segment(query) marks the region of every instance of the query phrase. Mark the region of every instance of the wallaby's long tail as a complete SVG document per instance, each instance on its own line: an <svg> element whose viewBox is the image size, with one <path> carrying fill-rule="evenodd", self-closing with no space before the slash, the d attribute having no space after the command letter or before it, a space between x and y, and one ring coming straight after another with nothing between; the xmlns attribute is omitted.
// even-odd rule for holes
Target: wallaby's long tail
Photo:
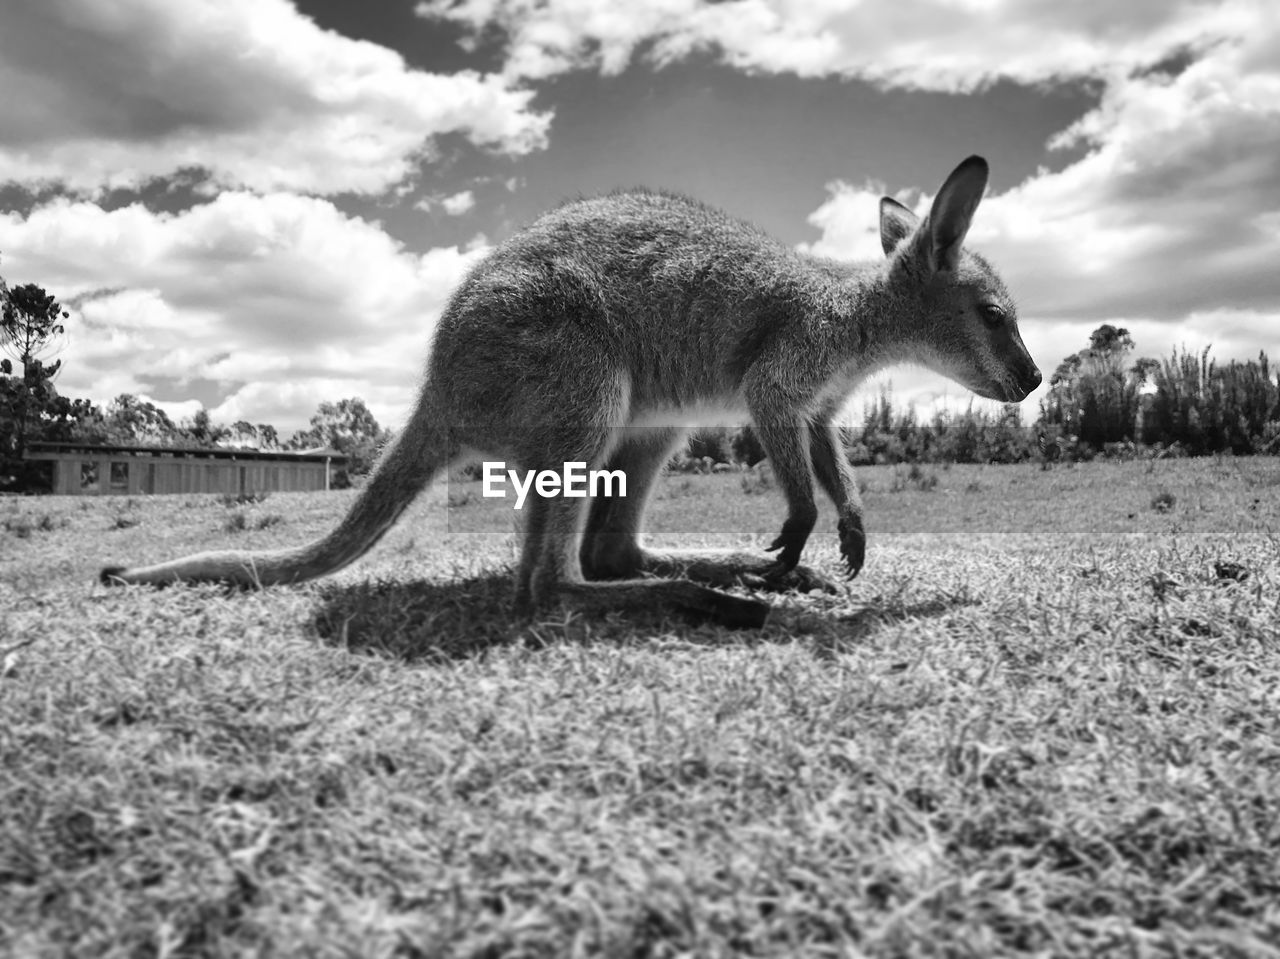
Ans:
<svg viewBox="0 0 1280 959"><path fill-rule="evenodd" d="M299 582L338 570L365 554L394 523L430 479L456 455L457 450L452 448L447 429L429 424L422 404L386 452L344 518L333 531L314 542L298 547L267 551L211 551L151 566L103 568L99 577L104 584L164 584L182 582L221 582L235 585L258 586Z"/></svg>

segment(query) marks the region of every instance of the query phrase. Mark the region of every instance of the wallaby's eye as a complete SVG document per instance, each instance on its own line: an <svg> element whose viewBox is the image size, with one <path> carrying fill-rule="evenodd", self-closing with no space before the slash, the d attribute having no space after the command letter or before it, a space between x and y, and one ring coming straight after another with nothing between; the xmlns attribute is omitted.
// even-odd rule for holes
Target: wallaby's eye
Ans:
<svg viewBox="0 0 1280 959"><path fill-rule="evenodd" d="M981 306L980 310L986 325L993 328L1003 324L1007 318L1007 314L1003 308L998 305L989 303Z"/></svg>

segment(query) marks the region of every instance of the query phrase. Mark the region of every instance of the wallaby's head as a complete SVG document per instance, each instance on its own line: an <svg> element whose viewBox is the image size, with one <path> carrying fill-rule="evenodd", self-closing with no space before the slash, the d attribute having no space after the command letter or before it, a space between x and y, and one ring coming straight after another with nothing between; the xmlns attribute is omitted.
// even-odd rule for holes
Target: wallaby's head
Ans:
<svg viewBox="0 0 1280 959"><path fill-rule="evenodd" d="M961 246L988 180L988 165L980 156L969 156L948 176L923 220L892 198L883 197L880 206L881 243L889 259L889 287L911 316L908 347L916 359L984 397L1007 402L1019 402L1040 384L1042 376L1019 336L1015 304L997 274L984 259Z"/></svg>

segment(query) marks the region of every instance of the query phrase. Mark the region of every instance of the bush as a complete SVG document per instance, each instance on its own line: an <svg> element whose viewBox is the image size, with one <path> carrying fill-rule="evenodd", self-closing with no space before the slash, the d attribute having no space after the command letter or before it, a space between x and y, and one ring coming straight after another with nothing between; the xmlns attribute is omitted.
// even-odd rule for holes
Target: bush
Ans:
<svg viewBox="0 0 1280 959"><path fill-rule="evenodd" d="M224 494L219 497L219 501L222 506L229 508L237 506L251 505L266 501L271 493L265 491L251 492L235 494Z"/></svg>
<svg viewBox="0 0 1280 959"><path fill-rule="evenodd" d="M767 454L756 433L750 425L746 425L733 432L729 440L729 444L734 461L749 468L766 459Z"/></svg>
<svg viewBox="0 0 1280 959"><path fill-rule="evenodd" d="M890 492L901 492L913 487L918 490L926 492L934 490L940 481L936 471L923 469L918 463L912 463L906 468L898 467L894 469L890 488Z"/></svg>
<svg viewBox="0 0 1280 959"><path fill-rule="evenodd" d="M67 527L70 521L65 517L57 519L50 514L42 514L39 518L33 521L30 517L20 516L8 518L4 521L4 530L14 536L21 539L29 538L35 532L48 532Z"/></svg>
<svg viewBox="0 0 1280 959"><path fill-rule="evenodd" d="M709 428L692 433L689 439L687 451L689 456L697 460L710 459L712 464L730 462L733 458L731 453L728 432L723 428Z"/></svg>
<svg viewBox="0 0 1280 959"><path fill-rule="evenodd" d="M775 482L772 470L766 461L759 463L743 475L741 481L741 487L745 495L755 495L765 493L774 488Z"/></svg>

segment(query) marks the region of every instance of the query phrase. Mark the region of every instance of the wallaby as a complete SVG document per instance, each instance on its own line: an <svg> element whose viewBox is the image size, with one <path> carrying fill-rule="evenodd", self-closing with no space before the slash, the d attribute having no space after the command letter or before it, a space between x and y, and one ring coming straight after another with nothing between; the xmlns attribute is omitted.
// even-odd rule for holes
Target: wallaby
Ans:
<svg viewBox="0 0 1280 959"><path fill-rule="evenodd" d="M849 577L864 563L865 540L859 492L833 418L859 381L891 363L921 363L985 397L1017 403L1042 381L1018 333L1014 303L993 268L961 245L988 181L988 163L971 155L948 176L923 221L891 197L881 199L879 232L886 259L875 263L846 263L800 254L746 224L680 195L639 190L568 202L514 235L477 264L455 291L439 323L417 406L336 529L311 544L284 550L207 552L160 565L103 569L101 581L120 584L219 581L248 586L298 582L335 571L368 552L433 476L461 457L493 456L526 470L560 470L569 462L625 472L626 498L530 496L516 581L516 609L525 613L558 597L595 606L692 610L732 626L763 624L770 605L693 582L784 588L830 585L798 561L816 521L815 479L838 512L839 546ZM728 411L753 421L789 510L765 557L749 553L655 552L641 545L642 518L656 478L689 428Z"/></svg>

